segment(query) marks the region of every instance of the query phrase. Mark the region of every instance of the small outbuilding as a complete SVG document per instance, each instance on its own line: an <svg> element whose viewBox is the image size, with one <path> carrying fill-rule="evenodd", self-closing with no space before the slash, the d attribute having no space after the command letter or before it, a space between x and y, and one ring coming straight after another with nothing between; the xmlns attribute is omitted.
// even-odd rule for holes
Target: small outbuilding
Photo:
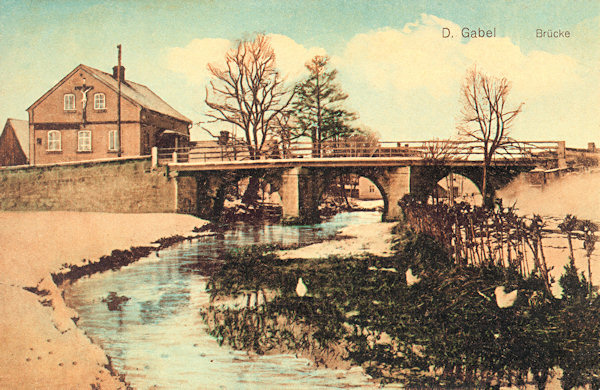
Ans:
<svg viewBox="0 0 600 390"><path fill-rule="evenodd" d="M29 163L29 126L28 121L24 120L14 119L8 118L0 137L0 166L8 166L25 165Z"/></svg>
<svg viewBox="0 0 600 390"><path fill-rule="evenodd" d="M362 200L377 200L382 198L381 194L379 190L372 181L364 177L359 177L358 182L358 198Z"/></svg>

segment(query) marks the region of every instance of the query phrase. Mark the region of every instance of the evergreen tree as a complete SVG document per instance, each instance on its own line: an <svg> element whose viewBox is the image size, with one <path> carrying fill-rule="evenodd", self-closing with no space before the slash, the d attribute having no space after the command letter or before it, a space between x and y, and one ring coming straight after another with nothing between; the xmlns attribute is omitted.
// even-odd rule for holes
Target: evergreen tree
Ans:
<svg viewBox="0 0 600 390"><path fill-rule="evenodd" d="M325 141L346 137L356 132L356 129L352 128L349 123L357 118L356 114L349 112L342 107L342 103L346 100L348 96L335 81L337 70L328 70L329 56L316 56L305 65L309 72L307 78L297 84L295 88L295 94L292 106L295 118L295 126L292 132L292 138L309 137L313 145L313 156L319 156L321 152L321 144Z"/></svg>

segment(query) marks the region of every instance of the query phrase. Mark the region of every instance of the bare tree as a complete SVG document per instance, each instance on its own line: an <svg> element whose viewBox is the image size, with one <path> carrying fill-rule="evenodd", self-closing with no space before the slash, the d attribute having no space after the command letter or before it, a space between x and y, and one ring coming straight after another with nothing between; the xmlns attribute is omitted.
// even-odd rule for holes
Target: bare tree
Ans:
<svg viewBox="0 0 600 390"><path fill-rule="evenodd" d="M292 157L291 150L291 145L293 139L299 138L293 134L293 130L295 125L295 118L291 110L287 109L280 111L280 113L274 117L274 132L280 141L281 151L281 158L288 158Z"/></svg>
<svg viewBox="0 0 600 390"><path fill-rule="evenodd" d="M516 143L509 135L509 129L516 116L522 111L523 102L515 108L507 108L507 101L508 95L511 89L511 83L505 78L489 77L474 67L468 70L466 79L461 89L462 110L461 111L462 117L458 126L459 134L481 143L483 158L482 194L484 199L484 203L489 205L492 199L488 197L487 183L488 179L488 169L495 155L503 150L510 154L510 148Z"/></svg>
<svg viewBox="0 0 600 390"><path fill-rule="evenodd" d="M368 129L357 129L355 133L351 135L343 137L335 141L339 156L348 157L357 157L362 156L371 157L377 154L380 148L379 135L376 133Z"/></svg>
<svg viewBox="0 0 600 390"><path fill-rule="evenodd" d="M228 122L240 128L244 134L251 159L257 159L262 153L267 141L273 136L275 125L275 119L289 104L293 95L284 88L283 82L275 66L275 54L269 43L269 38L259 33L254 40L242 40L231 50L227 54L225 67L221 68L213 64L209 64L208 68L213 77L207 90L205 102L211 110L206 115L211 118L211 122Z"/></svg>
<svg viewBox="0 0 600 390"><path fill-rule="evenodd" d="M459 150L457 146L457 141L449 140L444 140L434 139L429 141L425 141L422 146L422 155L424 160L429 162L433 164L438 164L444 162L449 159L453 158Z"/></svg>

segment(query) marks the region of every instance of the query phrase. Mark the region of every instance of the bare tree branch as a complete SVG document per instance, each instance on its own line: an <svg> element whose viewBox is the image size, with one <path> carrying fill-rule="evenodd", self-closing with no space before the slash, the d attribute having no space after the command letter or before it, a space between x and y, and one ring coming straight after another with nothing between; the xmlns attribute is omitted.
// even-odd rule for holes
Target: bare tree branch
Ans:
<svg viewBox="0 0 600 390"><path fill-rule="evenodd" d="M269 39L263 35L257 35L253 41L242 40L226 56L226 64L224 68L220 68L210 63L207 67L213 78L206 90L205 104L211 109L206 115L214 122L221 122L230 123L243 130L248 150L252 159L259 158L267 141L276 134L277 123L275 119L289 104L294 94L285 89L275 65L275 54L269 43Z"/></svg>
<svg viewBox="0 0 600 390"><path fill-rule="evenodd" d="M464 137L481 143L483 156L483 172L482 195L487 202L487 171L496 154L511 156L516 153L510 150L516 150L516 143L509 135L509 129L517 115L522 111L523 102L513 109L506 109L507 98L511 88L510 82L505 78L497 78L488 76L481 72L475 66L468 70L466 78L461 90L462 107L461 112L462 117L457 127L460 135Z"/></svg>

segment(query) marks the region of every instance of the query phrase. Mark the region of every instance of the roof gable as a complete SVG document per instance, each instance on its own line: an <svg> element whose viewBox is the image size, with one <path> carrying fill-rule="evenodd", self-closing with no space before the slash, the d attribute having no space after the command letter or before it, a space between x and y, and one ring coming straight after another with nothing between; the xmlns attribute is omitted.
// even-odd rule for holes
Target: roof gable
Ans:
<svg viewBox="0 0 600 390"><path fill-rule="evenodd" d="M146 109L154 111L174 118L187 123L192 123L192 121L174 109L146 86L128 80L121 83L121 91L122 97ZM118 81L110 74L88 66L81 64L78 66L35 102L27 109L28 111L36 106L74 74L80 70L84 70L94 78L107 86L116 92L118 91Z"/></svg>
<svg viewBox="0 0 600 390"><path fill-rule="evenodd" d="M7 122L11 127L13 129L17 139L20 144L22 150L27 158L29 159L29 125L28 121L24 120L14 119L8 118Z"/></svg>

